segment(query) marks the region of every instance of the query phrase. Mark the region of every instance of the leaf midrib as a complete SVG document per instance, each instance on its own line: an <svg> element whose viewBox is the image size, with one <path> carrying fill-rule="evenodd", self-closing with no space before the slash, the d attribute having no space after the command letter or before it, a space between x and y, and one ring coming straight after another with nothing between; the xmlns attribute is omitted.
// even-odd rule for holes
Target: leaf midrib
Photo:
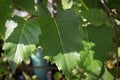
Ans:
<svg viewBox="0 0 120 80"><path fill-rule="evenodd" d="M20 43L22 38L22 36L24 32L27 22L27 20L26 20L23 26L19 39L18 43Z"/></svg>
<svg viewBox="0 0 120 80"><path fill-rule="evenodd" d="M27 20L26 20L23 26L20 36L18 40L18 44L17 44L15 53L14 58L15 60L16 53L18 49L19 45L20 41L21 43L22 36L24 32L25 27L27 23ZM19 27L20 27L20 26L19 25Z"/></svg>
<svg viewBox="0 0 120 80"><path fill-rule="evenodd" d="M61 36L60 31L58 27L60 26L57 25L57 21L54 19L53 19L56 26L56 27L58 34L58 35L62 49L62 52L64 55L65 51L64 46ZM67 71L69 71L68 68L69 70L67 63L66 57L67 56L63 55L65 60L65 65L67 69Z"/></svg>
<svg viewBox="0 0 120 80"><path fill-rule="evenodd" d="M56 20L54 19L53 19L56 26L56 27L58 34L58 35L60 42L62 49L63 54L65 50L64 51L64 46L62 41L60 32L58 27L59 27L57 24Z"/></svg>

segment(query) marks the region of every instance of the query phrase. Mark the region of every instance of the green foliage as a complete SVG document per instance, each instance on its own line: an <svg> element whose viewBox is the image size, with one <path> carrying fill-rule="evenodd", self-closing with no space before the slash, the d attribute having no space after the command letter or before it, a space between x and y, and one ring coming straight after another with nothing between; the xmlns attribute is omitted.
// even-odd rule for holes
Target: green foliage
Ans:
<svg viewBox="0 0 120 80"><path fill-rule="evenodd" d="M101 74L102 62L101 62L98 60L94 59L94 55L93 57L94 53L95 52L90 49L96 44L91 43L93 42L88 43L84 41L83 40L84 50L83 49L80 53L80 68L84 68L82 69L87 72L86 75L86 80L93 80L97 79L97 77Z"/></svg>
<svg viewBox="0 0 120 80"><path fill-rule="evenodd" d="M58 69L63 71L63 75L64 73L66 77L72 79L71 77L72 75L72 68L75 68L73 67L78 66L77 62L80 60L79 54L75 52L70 52L72 53L66 53L64 54L60 53L53 58L52 62L56 63L56 64L58 67Z"/></svg>
<svg viewBox="0 0 120 80"><path fill-rule="evenodd" d="M3 47L3 50L4 48L6 54L7 54L6 56L8 59L11 65L16 64L18 65L20 63L25 59L30 56L31 53L34 52L34 51L36 47L35 43L36 45L39 41L38 36L39 36L41 32L40 33L40 29L39 27L34 19L32 20L26 20L26 21L20 18L16 18L16 23L12 23L14 22L8 20L6 23L7 31L6 29L5 39L5 43ZM13 69L15 69L14 67Z"/></svg>
<svg viewBox="0 0 120 80"><path fill-rule="evenodd" d="M57 68L64 74L67 80L114 80L116 76L111 76L114 75L110 73L107 67L106 62L107 59L113 60L109 54L111 52L115 53L114 49L115 50L114 44L116 44L113 39L115 36L112 26L116 23L112 24L109 17L110 15L109 13L108 15L99 0L61 0L61 2L57 0L56 4L57 6L55 9L55 3L53 9L51 6L50 10L54 9L58 10L57 13L53 13L56 11L50 12L48 9L47 4L47 0L42 0L35 4L33 0L1 0L0 3L0 18L1 16L0 23L0 37L2 37L4 41L4 43L3 47L1 46L4 51L4 55L3 53L0 61L0 65L7 65L3 61L3 60L7 62L8 61L11 68L13 72L15 71L18 66L19 65L25 60L29 58L30 58L31 54L33 54L36 49L36 46L41 46L43 49L43 54L48 57L51 63L56 64ZM119 4L115 5L115 3L119 3L120 1L118 0L117 1L113 3L112 0L108 0L110 1L106 2L110 7L111 8L115 8L116 12L120 11L119 10ZM15 15L14 10L15 9L27 12L29 14L25 17L19 17ZM117 24L115 25L119 25L119 13L115 13L113 17ZM6 67L4 67L0 66L0 78L3 72L5 75L7 71ZM61 78L62 74L58 72L54 75L54 79ZM26 79L30 79L33 80L25 73L23 73ZM119 45L120 40L118 35L118 43ZM12 73L7 73L10 77ZM55 16L50 16L53 15Z"/></svg>
<svg viewBox="0 0 120 80"><path fill-rule="evenodd" d="M50 17L40 17L39 20L40 26L42 33L42 35L40 35L40 45L44 48L43 51L46 55L53 56L57 55L59 53L67 53L75 51L79 51L81 48L81 41L83 37L83 31L84 30L80 29L77 16L76 15L73 11L69 10L65 10L67 11L62 11L57 15L55 19L54 19ZM69 44L70 43L72 44Z"/></svg>

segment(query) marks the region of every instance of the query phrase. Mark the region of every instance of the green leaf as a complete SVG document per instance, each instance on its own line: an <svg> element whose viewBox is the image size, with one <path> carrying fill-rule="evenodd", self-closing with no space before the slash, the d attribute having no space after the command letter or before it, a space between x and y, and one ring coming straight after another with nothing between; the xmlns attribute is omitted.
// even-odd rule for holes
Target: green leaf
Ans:
<svg viewBox="0 0 120 80"><path fill-rule="evenodd" d="M71 0L62 0L62 3L63 9L67 10L65 9L70 9L72 7L73 3L73 1Z"/></svg>
<svg viewBox="0 0 120 80"><path fill-rule="evenodd" d="M80 51L80 68L83 68L87 75L86 80L93 80L91 79L96 80L93 78L97 78L101 72L102 64L99 60L95 60L93 54L94 56L94 51L91 50L91 49L95 44L91 42L90 43L83 41L84 49L85 50Z"/></svg>
<svg viewBox="0 0 120 80"><path fill-rule="evenodd" d="M90 73L89 72L86 76L85 80L98 80L97 77Z"/></svg>
<svg viewBox="0 0 120 80"><path fill-rule="evenodd" d="M87 67L87 71L94 75L99 76L100 72L101 74L102 63L98 60L93 60L88 62L90 63L88 66L84 65Z"/></svg>
<svg viewBox="0 0 120 80"><path fill-rule="evenodd" d="M105 71L101 79L102 80L114 80L114 77L108 72L106 68L105 67Z"/></svg>
<svg viewBox="0 0 120 80"><path fill-rule="evenodd" d="M82 42L84 46L84 50L81 50L80 53L80 64L82 64L81 67L85 61L86 57L90 55L87 55L90 53L88 52L95 53L91 50L90 49L95 46L95 44L91 42L87 43L89 42L83 41ZM93 57L93 56L92 55L92 57ZM88 61L88 63L89 63L89 62Z"/></svg>
<svg viewBox="0 0 120 80"><path fill-rule="evenodd" d="M79 26L78 19L76 15L73 11L69 10L65 10L67 11L63 11L58 14L55 19L50 17L40 17L39 20L40 25L42 33L42 35L40 35L40 44L43 48L44 55L45 54L49 56L54 56L58 54L59 53L67 53L76 51L80 51L81 47L81 41L83 37L83 31Z"/></svg>
<svg viewBox="0 0 120 80"><path fill-rule="evenodd" d="M79 54L75 52L70 52L72 53L64 53L66 54L61 53L57 55L53 58L53 63L57 63L56 64L58 67L58 69L63 71L63 75L64 73L66 77L71 78L69 77L73 75L71 75L72 73L72 69L77 66L78 66L78 63L77 63L80 59L80 55Z"/></svg>
<svg viewBox="0 0 120 80"><path fill-rule="evenodd" d="M16 22L15 24L14 20L13 22L8 21L7 23L6 21L6 25L7 29L5 39L6 37L5 42L3 48L4 49L6 54L7 54L6 56L9 61L12 67L13 64L14 68L16 64L17 65L23 61L25 59L29 57L32 52L34 52L34 51L36 47L35 43L36 45L39 41L39 37L38 37L40 34L40 29L37 23L36 24L36 20L32 19L34 20L29 20L25 21L21 18L15 18ZM18 25L15 25L16 23Z"/></svg>
<svg viewBox="0 0 120 80"><path fill-rule="evenodd" d="M96 45L93 49L95 52L95 58L100 59L98 60L104 61L108 58L110 57L108 56L110 52L113 52L114 51L114 47L113 44L114 46L113 39L114 33L112 29L112 27L107 27L104 25L103 25L99 27L89 26L87 28L89 35L89 40L95 43Z"/></svg>
<svg viewBox="0 0 120 80"><path fill-rule="evenodd" d="M25 44L18 43L18 44L7 42L3 45L5 46L3 47L5 51L6 55L5 55L10 64L11 67L13 72L14 72L17 66L24 60L29 57L30 57L31 53L33 53L36 48L36 45L32 44L25 45Z"/></svg>
<svg viewBox="0 0 120 80"><path fill-rule="evenodd" d="M101 9L94 8L96 9L83 10L82 9L81 15L88 20L88 23L89 21L92 25L99 26L103 24L108 24L106 25L110 26L110 22L109 18L108 18L106 13Z"/></svg>
<svg viewBox="0 0 120 80"><path fill-rule="evenodd" d="M16 18L13 19L16 21L17 25L18 26L14 28L13 26L13 29L14 29L11 34L9 34L11 30L8 29L11 29L12 26L8 27L7 26L7 31L6 34L7 32L6 36L8 36L5 41L8 42L10 42L18 44L19 43L27 45L28 44L35 44L39 43L39 37L38 37L41 33L41 31L39 27L39 25L35 19L27 20L25 20L21 18L16 17Z"/></svg>
<svg viewBox="0 0 120 80"><path fill-rule="evenodd" d="M81 50L81 42L84 36L82 28L80 28L78 20L78 17L76 13L71 10L66 10L68 11L63 11L56 16L55 20L56 20L55 24L56 24L57 31L59 36L60 41L62 42L61 45L63 45L62 48L63 52L79 51Z"/></svg>
<svg viewBox="0 0 120 80"><path fill-rule="evenodd" d="M11 1L9 0L0 0L0 19L1 17L0 22L0 34L3 38L5 35L5 28L6 30L5 25L5 21L11 17L12 11Z"/></svg>
<svg viewBox="0 0 120 80"><path fill-rule="evenodd" d="M76 61L75 59L74 63L70 64L67 62L73 60L72 58L67 58L69 57L73 55L73 54L70 53L73 52L80 51L81 47L81 42L83 37L83 33L82 29L80 29L77 16L76 15L73 11L69 10L67 10L65 11L59 12L57 16L55 18L47 17L40 17L40 19L39 20L42 33L42 35L40 35L40 45L41 45L43 49L43 53L48 56L55 56L54 60L51 62L55 62L57 65L59 69L63 70L63 71L68 78L70 74L70 72L69 70L74 66L76 65ZM64 65L59 64L59 60L61 62L62 62L65 61L66 62L62 64ZM68 73L66 73L66 70L69 71ZM61 61L61 59L62 58L63 59L63 61ZM61 57L60 59L57 57ZM67 57L65 56L69 56ZM75 57L74 55L73 57Z"/></svg>

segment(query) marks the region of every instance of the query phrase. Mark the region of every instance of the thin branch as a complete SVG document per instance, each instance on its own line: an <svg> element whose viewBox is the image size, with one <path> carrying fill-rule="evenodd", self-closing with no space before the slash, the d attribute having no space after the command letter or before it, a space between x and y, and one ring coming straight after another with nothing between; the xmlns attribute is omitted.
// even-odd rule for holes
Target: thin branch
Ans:
<svg viewBox="0 0 120 80"><path fill-rule="evenodd" d="M26 11L30 14L32 14L28 12L30 11L28 11L21 6L16 0L12 0L14 4L22 10Z"/></svg>
<svg viewBox="0 0 120 80"><path fill-rule="evenodd" d="M48 66L37 66L32 68L37 69L47 69L58 70L56 67Z"/></svg>
<svg viewBox="0 0 120 80"><path fill-rule="evenodd" d="M51 66L34 66L36 67L28 66L20 66L21 69L26 69L27 67L28 70L41 69L47 69L54 70L58 70L57 67Z"/></svg>
<svg viewBox="0 0 120 80"><path fill-rule="evenodd" d="M30 19L33 18L37 18L39 17L33 14L29 11L22 7L16 0L12 0L14 4L22 10L25 11L30 15L31 15Z"/></svg>
<svg viewBox="0 0 120 80"><path fill-rule="evenodd" d="M109 16L112 22L115 34L114 33L115 41L115 50L117 62L117 66L116 70L117 68L116 74L116 78L120 77L119 76L119 64L118 51L118 31L120 31L119 27L116 23L114 19L113 13L112 13L110 9L106 4L104 0L100 0L102 4L105 8L106 9Z"/></svg>
<svg viewBox="0 0 120 80"><path fill-rule="evenodd" d="M119 27L116 23L114 19L114 16L112 15L114 15L112 11L110 9L106 4L104 0L100 0L103 5L107 11L108 14L111 19L113 26L114 27L119 31L120 31Z"/></svg>

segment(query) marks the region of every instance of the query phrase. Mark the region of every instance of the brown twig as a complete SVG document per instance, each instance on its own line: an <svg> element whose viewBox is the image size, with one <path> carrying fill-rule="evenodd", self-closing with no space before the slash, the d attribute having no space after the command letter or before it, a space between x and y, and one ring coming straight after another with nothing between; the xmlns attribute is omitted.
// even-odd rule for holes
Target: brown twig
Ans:
<svg viewBox="0 0 120 80"><path fill-rule="evenodd" d="M57 67L51 66L34 66L36 67L29 66L25 65L27 66L23 65L25 66L20 66L21 69L26 69L30 70L39 69L47 69L54 70L58 70Z"/></svg>
<svg viewBox="0 0 120 80"><path fill-rule="evenodd" d="M22 7L16 0L12 0L13 3L22 10L25 11L31 16L30 19L33 18L37 18L39 17L33 14L29 11Z"/></svg>
<svg viewBox="0 0 120 80"><path fill-rule="evenodd" d="M114 33L115 41L115 50L117 62L117 66L116 70L117 68L116 74L116 78L120 77L119 76L119 64L118 51L118 31L120 31L119 27L114 20L114 18L113 14L110 9L106 4L104 0L100 0L102 4L105 8L106 9L109 16L113 25L114 31L115 35Z"/></svg>
<svg viewBox="0 0 120 80"><path fill-rule="evenodd" d="M37 69L48 69L55 70L59 70L55 67L49 66L37 66L32 68Z"/></svg>

